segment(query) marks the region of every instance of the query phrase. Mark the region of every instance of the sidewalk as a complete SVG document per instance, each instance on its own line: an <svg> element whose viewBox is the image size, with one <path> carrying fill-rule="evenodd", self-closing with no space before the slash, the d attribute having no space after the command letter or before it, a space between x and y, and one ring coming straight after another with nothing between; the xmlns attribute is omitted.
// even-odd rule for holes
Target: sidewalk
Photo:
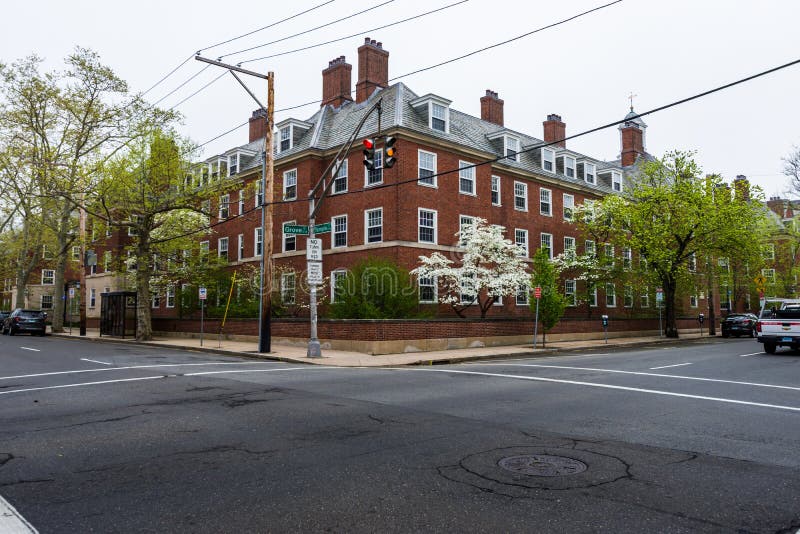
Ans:
<svg viewBox="0 0 800 534"><path fill-rule="evenodd" d="M429 365L513 357L525 357L550 354L565 351L593 349L597 350L690 340L699 341L702 337L697 333L683 333L679 340L657 337L659 336L612 338L606 343L603 339L574 341L548 342L545 349L538 345L535 350L531 344L457 349L438 351L372 355L356 352L327 349L322 349L322 358L307 358L306 347L272 343L272 353L257 353L258 345L254 342L224 340L220 343L215 337L204 339L202 348L198 338L171 337L156 337L152 341L138 343L132 339L100 337L98 329L88 329L86 337L79 337L77 328L71 333L52 334L59 337L102 342L135 344L198 351L236 356L315 365L350 367L386 367L416 365ZM702 339L714 339L705 334Z"/></svg>

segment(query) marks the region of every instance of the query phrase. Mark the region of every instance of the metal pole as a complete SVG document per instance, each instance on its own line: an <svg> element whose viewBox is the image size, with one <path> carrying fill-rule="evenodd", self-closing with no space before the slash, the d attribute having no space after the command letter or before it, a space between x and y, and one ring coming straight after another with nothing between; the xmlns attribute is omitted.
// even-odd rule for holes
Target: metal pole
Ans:
<svg viewBox="0 0 800 534"><path fill-rule="evenodd" d="M318 339L317 326L317 287L316 283L309 283L310 289L310 338L307 350L307 357L312 358L318 358L322 357L321 352L321 346ZM309 203L309 240L315 238L315 230L314 232L315 219L313 215L314 209L314 201L313 197Z"/></svg>
<svg viewBox="0 0 800 534"><path fill-rule="evenodd" d="M658 302L659 318L659 337L663 337L662 318L662 308Z"/></svg>
<svg viewBox="0 0 800 534"><path fill-rule="evenodd" d="M200 344L201 348L203 346L204 324L204 304L205 300L201 298L201 315L200 336Z"/></svg>
<svg viewBox="0 0 800 534"><path fill-rule="evenodd" d="M535 320L534 339L533 348L536 349L538 333L538 320L539 300L537 297L536 302Z"/></svg>
<svg viewBox="0 0 800 534"><path fill-rule="evenodd" d="M80 285L79 300L79 336L86 336L87 319L86 310L86 296L88 292L86 285L86 213L84 205L84 196L81 192L81 203L79 209L79 228L80 250L80 270L79 281Z"/></svg>

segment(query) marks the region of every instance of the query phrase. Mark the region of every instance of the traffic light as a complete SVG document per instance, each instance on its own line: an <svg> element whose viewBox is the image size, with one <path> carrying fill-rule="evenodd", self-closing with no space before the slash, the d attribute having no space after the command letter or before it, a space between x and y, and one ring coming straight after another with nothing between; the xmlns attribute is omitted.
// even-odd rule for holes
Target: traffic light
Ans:
<svg viewBox="0 0 800 534"><path fill-rule="evenodd" d="M364 148L363 152L364 156L364 160L363 162L365 166L368 170L374 170L375 166L375 144L374 139L366 138L363 142Z"/></svg>
<svg viewBox="0 0 800 534"><path fill-rule="evenodd" d="M384 156L383 168L390 168L396 163L397 159L396 154L397 154L397 150L395 146L397 139L391 136L387 136L385 141Z"/></svg>

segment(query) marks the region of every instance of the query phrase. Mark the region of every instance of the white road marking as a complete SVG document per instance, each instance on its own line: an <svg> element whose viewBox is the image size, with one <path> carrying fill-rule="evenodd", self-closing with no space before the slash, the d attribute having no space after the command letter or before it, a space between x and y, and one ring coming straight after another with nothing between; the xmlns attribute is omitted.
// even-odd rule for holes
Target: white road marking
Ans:
<svg viewBox="0 0 800 534"><path fill-rule="evenodd" d="M268 372L302 370L331 369L348 369L343 367L327 366L315 366L311 367L301 367L278 369L235 370L229 371L214 371L191 373L184 373L183 376L198 376L224 374L245 373Z"/></svg>
<svg viewBox="0 0 800 534"><path fill-rule="evenodd" d="M508 364L508 366L548 368L570 370L576 370L611 373L658 377L720 383L780 389L800 391L800 387L787 386L759 383L708 378L677 375L662 374L619 370L565 366L544 365L536 364ZM489 362L483 365L491 365Z"/></svg>
<svg viewBox="0 0 800 534"><path fill-rule="evenodd" d="M757 355L764 354L764 353L762 350L761 352L753 353L742 355L739 356L741 357L745 357Z"/></svg>
<svg viewBox="0 0 800 534"><path fill-rule="evenodd" d="M0 495L0 533L7 534L38 534L38 531L26 520L18 513L16 509Z"/></svg>
<svg viewBox="0 0 800 534"><path fill-rule="evenodd" d="M684 366L690 365L693 363L683 363L681 364L676 364L664 366L662 366L650 368L650 370L655 370L668 368Z"/></svg>
<svg viewBox="0 0 800 534"><path fill-rule="evenodd" d="M27 392L49 390L94 385L117 383L139 381L165 378L164 374L158 376L142 377L93 382L69 384L52 386L29 388L5 391L0 391L0 395Z"/></svg>
<svg viewBox="0 0 800 534"><path fill-rule="evenodd" d="M518 375L453 370L449 369L413 368L384 368L399 371L435 372L473 375L502 378L506 378L583 386L651 394L656 395L670 396L700 400L776 409L800 412L800 407L769 404L725 398L686 394L665 391L595 383Z"/></svg>
<svg viewBox="0 0 800 534"><path fill-rule="evenodd" d="M26 347L21 346L20 349L25 350L31 351L40 352L40 349L38 349Z"/></svg>
<svg viewBox="0 0 800 534"><path fill-rule="evenodd" d="M113 365L113 363L111 363L95 360L84 358L79 359L82 361L101 364L106 365Z"/></svg>
<svg viewBox="0 0 800 534"><path fill-rule="evenodd" d="M273 364L278 363L273 361L254 361L250 362L219 362L197 363L169 364L160 364L104 368L51 372L34 374L10 376L0 377L0 380L4 380L58 375L69 374L89 373L94 372L105 372L121 370L157 368L166 367L197 366L226 365L246 365L250 364L254 365Z"/></svg>

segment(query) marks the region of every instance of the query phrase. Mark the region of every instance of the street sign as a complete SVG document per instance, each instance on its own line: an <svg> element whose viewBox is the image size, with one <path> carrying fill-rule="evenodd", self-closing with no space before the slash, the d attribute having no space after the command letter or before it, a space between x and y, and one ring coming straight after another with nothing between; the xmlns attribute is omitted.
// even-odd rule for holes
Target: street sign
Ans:
<svg viewBox="0 0 800 534"><path fill-rule="evenodd" d="M199 299L202 300L206 300L207 296L207 289L204 287L199 287Z"/></svg>
<svg viewBox="0 0 800 534"><path fill-rule="evenodd" d="M304 235L308 235L309 229L307 225L301 225L283 224L283 233L286 234Z"/></svg>
<svg viewBox="0 0 800 534"><path fill-rule="evenodd" d="M317 285L322 284L323 280L323 276L322 263L309 261L307 264L307 280L310 285Z"/></svg>
<svg viewBox="0 0 800 534"><path fill-rule="evenodd" d="M757 288L762 289L764 288L767 281L767 279L762 275L757 275L754 279L755 285L756 283Z"/></svg>
<svg viewBox="0 0 800 534"><path fill-rule="evenodd" d="M315 239L308 238L307 241L307 260L310 262L322 262L322 239L313 238Z"/></svg>
<svg viewBox="0 0 800 534"><path fill-rule="evenodd" d="M542 289L540 286L536 286L534 289L534 297L537 299L541 299Z"/></svg>
<svg viewBox="0 0 800 534"><path fill-rule="evenodd" d="M332 223L328 222L327 223L323 223L314 225L314 230L315 234L322 234L331 232L331 224Z"/></svg>
<svg viewBox="0 0 800 534"><path fill-rule="evenodd" d="M74 287L70 287L68 292L70 298L74 298L75 294L75 289Z"/></svg>
<svg viewBox="0 0 800 534"><path fill-rule="evenodd" d="M656 302L662 302L663 300L663 289L661 288L657 288L656 291Z"/></svg>

